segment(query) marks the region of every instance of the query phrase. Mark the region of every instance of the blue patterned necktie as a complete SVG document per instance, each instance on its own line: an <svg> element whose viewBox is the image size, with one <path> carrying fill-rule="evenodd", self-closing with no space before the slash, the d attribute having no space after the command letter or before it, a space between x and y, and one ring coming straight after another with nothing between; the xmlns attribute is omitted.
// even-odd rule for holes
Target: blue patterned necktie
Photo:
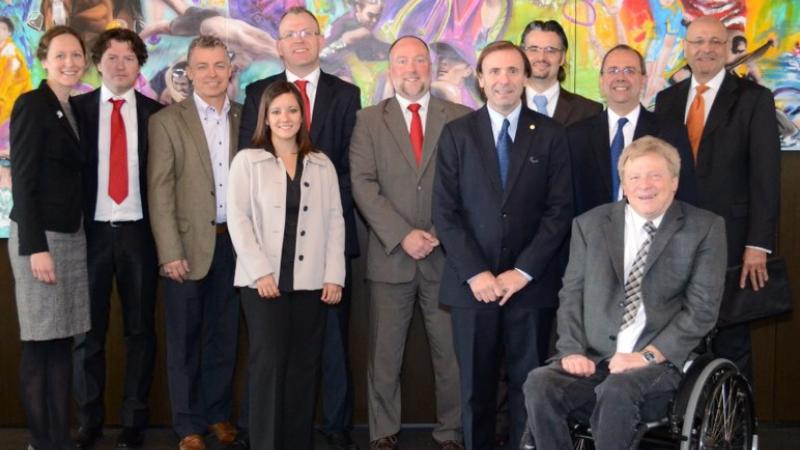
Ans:
<svg viewBox="0 0 800 450"><path fill-rule="evenodd" d="M502 186L505 188L506 184L509 164L510 153L512 142L508 130L510 123L508 119L504 119L500 133L497 141L496 148Z"/></svg>
<svg viewBox="0 0 800 450"><path fill-rule="evenodd" d="M610 147L611 157L611 178L612 184L611 199L612 203L618 200L620 181L617 167L619 159L624 147L624 141L623 128L628 123L628 119L623 117L618 120L618 124L616 132Z"/></svg>
<svg viewBox="0 0 800 450"><path fill-rule="evenodd" d="M543 95L536 95L533 97L533 101L536 107L537 112L542 113L540 114L548 115L547 107L548 103L547 97Z"/></svg>
<svg viewBox="0 0 800 450"><path fill-rule="evenodd" d="M635 258L628 275L628 279L624 285L625 295L623 321L621 328L622 331L632 325L642 302L642 297L641 288L645 265L651 244L656 231L656 228L651 221L647 221L643 227L647 234L646 238L637 252Z"/></svg>

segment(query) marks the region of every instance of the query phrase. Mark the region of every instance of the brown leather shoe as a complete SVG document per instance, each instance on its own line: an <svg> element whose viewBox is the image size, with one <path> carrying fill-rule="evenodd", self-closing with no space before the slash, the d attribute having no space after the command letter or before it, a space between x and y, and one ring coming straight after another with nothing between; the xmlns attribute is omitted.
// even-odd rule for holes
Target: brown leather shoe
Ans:
<svg viewBox="0 0 800 450"><path fill-rule="evenodd" d="M463 445L459 442L454 440L446 440L448 441L437 442L438 445L441 450L464 450L464 449Z"/></svg>
<svg viewBox="0 0 800 450"><path fill-rule="evenodd" d="M369 446L370 450L399 450L397 435L391 435L370 442Z"/></svg>
<svg viewBox="0 0 800 450"><path fill-rule="evenodd" d="M180 441L179 446L179 450L206 450L206 448L202 436L195 434L191 434L186 436Z"/></svg>
<svg viewBox="0 0 800 450"><path fill-rule="evenodd" d="M237 434L237 430L230 422L224 421L209 426L209 431L214 434L214 435L219 442L226 445L233 443L236 438Z"/></svg>

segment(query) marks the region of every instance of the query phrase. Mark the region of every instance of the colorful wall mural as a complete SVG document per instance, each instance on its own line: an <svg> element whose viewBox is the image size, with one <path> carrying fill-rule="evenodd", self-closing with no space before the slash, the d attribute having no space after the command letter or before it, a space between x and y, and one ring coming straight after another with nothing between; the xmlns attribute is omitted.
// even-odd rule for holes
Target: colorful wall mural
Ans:
<svg viewBox="0 0 800 450"><path fill-rule="evenodd" d="M286 8L302 4L318 15L326 40L322 55L322 68L362 87L362 104L372 104L393 94L386 75L388 44L403 34L416 34L430 43L435 63L433 89L437 95L474 107L480 105L473 69L478 53L487 43L504 38L518 43L523 28L532 19L554 19L562 23L569 37L568 76L563 87L599 100L598 82L600 62L605 51L618 43L627 43L645 54L650 76L642 101L649 107L660 89L688 76L682 52L682 41L687 23L697 16L711 14L721 19L729 30L729 68L770 88L775 95L782 147L786 150L800 150L800 2L795 0L344 0L0 0L0 30L0 237L7 233L11 205L8 133L10 111L16 97L40 83L44 73L34 57L35 46L44 30L55 24L68 24L78 29L89 42L105 28L121 26L136 30L148 45L150 59L143 68L137 89L164 103L178 102L192 92L186 73L185 53L191 39L198 34L213 34L227 40L236 70L229 94L241 102L246 85L283 69L274 46L278 19ZM99 83L97 72L88 71L81 89L87 92Z"/></svg>

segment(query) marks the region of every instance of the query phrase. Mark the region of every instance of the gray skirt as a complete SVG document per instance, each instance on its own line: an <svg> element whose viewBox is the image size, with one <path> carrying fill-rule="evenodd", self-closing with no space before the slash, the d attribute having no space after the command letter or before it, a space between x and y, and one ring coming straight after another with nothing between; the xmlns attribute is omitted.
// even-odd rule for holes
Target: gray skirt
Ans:
<svg viewBox="0 0 800 450"><path fill-rule="evenodd" d="M69 337L84 333L90 329L90 313L85 235L82 227L75 233L65 233L45 231L48 247L55 266L56 284L46 284L34 279L31 268L30 255L19 256L19 247L18 224L12 220L11 224L8 251L15 282L15 291L20 330L20 338L24 341L34 341L49 340Z"/></svg>

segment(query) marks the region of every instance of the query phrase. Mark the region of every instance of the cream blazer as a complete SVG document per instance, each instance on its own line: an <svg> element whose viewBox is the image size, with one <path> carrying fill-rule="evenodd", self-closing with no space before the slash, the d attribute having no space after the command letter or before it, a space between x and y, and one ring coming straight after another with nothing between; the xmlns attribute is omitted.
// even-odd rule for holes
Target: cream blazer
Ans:
<svg viewBox="0 0 800 450"><path fill-rule="evenodd" d="M259 277L271 274L278 283L285 225L287 183L285 166L282 161L271 153L262 149L243 149L237 153L231 164L227 197L228 228L237 256L234 285L254 288ZM345 257L344 252L345 232L337 176L333 164L323 153L315 152L304 157L301 183L301 201L298 221L294 270L294 290L320 290L325 282L343 286L345 279Z"/></svg>

